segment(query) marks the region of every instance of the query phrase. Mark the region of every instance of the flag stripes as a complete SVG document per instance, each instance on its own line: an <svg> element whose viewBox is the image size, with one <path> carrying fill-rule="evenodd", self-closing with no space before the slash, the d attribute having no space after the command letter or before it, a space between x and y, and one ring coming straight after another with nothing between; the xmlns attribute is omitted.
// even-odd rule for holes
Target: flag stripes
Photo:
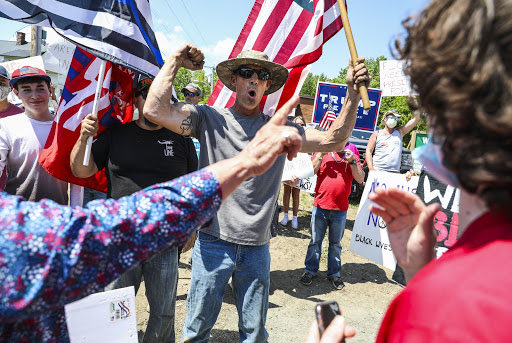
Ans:
<svg viewBox="0 0 512 343"><path fill-rule="evenodd" d="M271 115L292 96L298 93L309 71L306 67L318 59L322 53L322 45L342 28L342 24L336 0L316 0L312 2L303 0L280 0L276 1L264 0L256 0L254 5L229 57L234 59L241 51L251 49L265 52L271 61L282 64L289 70L290 74L285 86L275 93L263 98L259 106L267 114ZM225 87L219 79L207 104L222 107L229 107L234 103L235 94Z"/></svg>
<svg viewBox="0 0 512 343"><path fill-rule="evenodd" d="M152 26L152 21L148 1L120 0L109 0L84 2L68 0L48 0L44 1L32 0L0 0L0 17L53 28L72 42L97 56L115 63L129 67L145 74L156 75L163 62Z"/></svg>

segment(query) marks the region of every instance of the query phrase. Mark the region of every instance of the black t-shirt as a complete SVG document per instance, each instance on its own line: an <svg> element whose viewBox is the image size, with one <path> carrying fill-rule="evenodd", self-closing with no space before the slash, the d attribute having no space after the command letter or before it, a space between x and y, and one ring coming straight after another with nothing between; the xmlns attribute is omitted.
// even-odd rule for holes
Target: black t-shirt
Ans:
<svg viewBox="0 0 512 343"><path fill-rule="evenodd" d="M105 130L92 145L93 158L99 170L105 168L108 184L107 196L116 199L133 193L154 184L170 180L196 170L198 166L198 160L193 141L164 128L152 131L140 128L134 121L129 123Z"/></svg>

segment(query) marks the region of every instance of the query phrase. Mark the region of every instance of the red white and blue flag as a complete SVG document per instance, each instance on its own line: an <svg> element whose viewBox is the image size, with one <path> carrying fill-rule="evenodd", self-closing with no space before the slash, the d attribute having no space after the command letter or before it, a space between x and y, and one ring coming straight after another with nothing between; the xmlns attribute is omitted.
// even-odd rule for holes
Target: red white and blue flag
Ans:
<svg viewBox="0 0 512 343"><path fill-rule="evenodd" d="M337 116L333 111L329 110L327 110L322 118L321 122L319 123L319 127L326 131L329 129L332 123L337 117Z"/></svg>
<svg viewBox="0 0 512 343"><path fill-rule="evenodd" d="M81 122L85 116L92 112L99 67L102 60L77 47L73 56L53 125L45 145L39 156L39 162L52 176L71 183L106 192L107 188L107 181L104 170L100 171L91 177L87 178L78 178L73 175L70 168L70 154L74 145L79 138L80 134ZM132 103L133 95L132 85L135 73L126 67L107 62L98 108L99 133L111 126L131 121L133 117L133 107Z"/></svg>
<svg viewBox="0 0 512 343"><path fill-rule="evenodd" d="M263 98L260 104L262 111L267 114L271 115L294 95L298 94L313 62L319 59L322 53L322 45L342 28L342 23L336 0L256 0L254 5L229 57L234 59L241 51L251 49L265 52L271 61L284 65L289 71L288 80L280 90ZM230 90L219 80L207 104L222 107L229 107L234 103L235 94Z"/></svg>

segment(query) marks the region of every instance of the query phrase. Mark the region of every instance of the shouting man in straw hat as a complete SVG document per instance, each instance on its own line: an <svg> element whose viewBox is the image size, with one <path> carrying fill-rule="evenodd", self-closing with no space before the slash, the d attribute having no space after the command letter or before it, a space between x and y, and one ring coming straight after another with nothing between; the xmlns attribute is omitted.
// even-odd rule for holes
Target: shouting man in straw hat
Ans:
<svg viewBox="0 0 512 343"><path fill-rule="evenodd" d="M224 289L232 276L234 297L239 315L240 340L244 342L265 342L268 336L264 327L267 313L270 278L270 261L269 244L271 223L275 210L285 158L280 157L266 173L252 178L242 184L222 205L213 221L199 231L192 258L192 277L187 303L187 316L183 334L184 341L207 341L221 308ZM266 54L258 51L244 51L235 58L222 62L218 65L216 71L223 84L237 94L232 108L218 108L205 105L195 106L184 103L170 104L172 85L179 67L184 67L193 70L201 69L204 63L204 54L193 45L184 45L166 63L153 82L144 109L144 114L147 119L183 135L197 137L201 143L200 163L202 167L235 155L243 149L261 127L268 121L269 117L260 111L259 105L263 95L270 94L280 89L288 78L288 70L281 65L271 62ZM368 83L369 75L361 57L354 68L350 65L347 75L348 93L341 113L332 125L329 131L323 132L303 128L288 121L289 132L298 132L303 138L302 152L326 152L342 150L346 143L354 126L359 101L358 84ZM296 106L298 97L289 100Z"/></svg>

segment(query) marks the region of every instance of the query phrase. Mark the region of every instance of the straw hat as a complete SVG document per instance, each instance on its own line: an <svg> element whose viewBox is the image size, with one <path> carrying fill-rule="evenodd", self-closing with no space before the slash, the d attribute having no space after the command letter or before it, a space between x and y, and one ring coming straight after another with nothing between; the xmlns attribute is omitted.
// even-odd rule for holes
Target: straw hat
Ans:
<svg viewBox="0 0 512 343"><path fill-rule="evenodd" d="M263 52L252 50L244 50L235 58L229 59L217 64L216 71L220 79L226 87L233 91L236 91L231 82L231 76L239 67L243 66L252 65L261 67L269 72L272 83L268 90L264 93L265 95L270 94L280 89L286 81L288 77L288 71L284 66L270 61L267 55Z"/></svg>

